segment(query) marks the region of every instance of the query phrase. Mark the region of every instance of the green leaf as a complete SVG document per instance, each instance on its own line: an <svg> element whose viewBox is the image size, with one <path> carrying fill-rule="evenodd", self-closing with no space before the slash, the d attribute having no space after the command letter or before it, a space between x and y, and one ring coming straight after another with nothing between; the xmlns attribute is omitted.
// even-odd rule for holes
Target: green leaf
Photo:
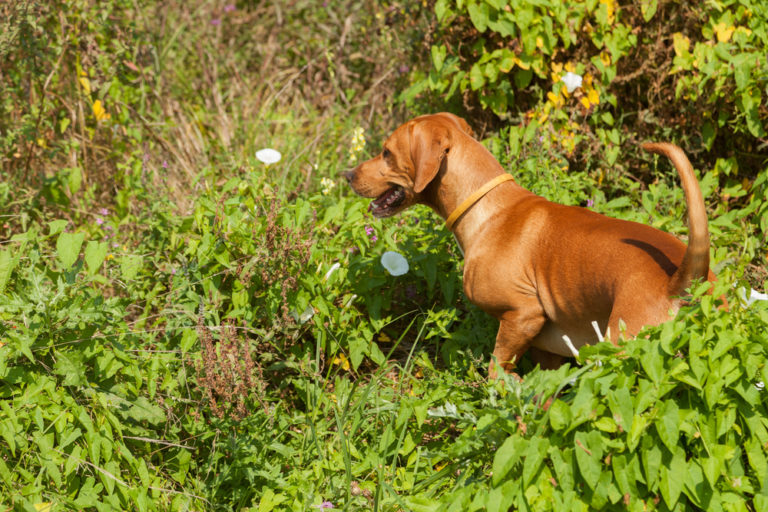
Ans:
<svg viewBox="0 0 768 512"><path fill-rule="evenodd" d="M602 470L602 464L603 442L602 437L598 431L592 431L587 434L583 432L576 433L574 440L574 451L581 476L590 488L594 490L600 478Z"/></svg>
<svg viewBox="0 0 768 512"><path fill-rule="evenodd" d="M77 353L68 353L70 354L59 353L54 368L54 373L64 377L62 381L63 385L81 385L86 383L85 368Z"/></svg>
<svg viewBox="0 0 768 512"><path fill-rule="evenodd" d="M643 17L646 22L650 21L656 13L658 5L658 0L642 0L640 6Z"/></svg>
<svg viewBox="0 0 768 512"><path fill-rule="evenodd" d="M138 255L129 254L121 257L120 263L121 273L124 280L129 281L135 279L142 266L143 258Z"/></svg>
<svg viewBox="0 0 768 512"><path fill-rule="evenodd" d="M470 2L467 8L472 22L479 32L484 32L487 28L490 15L490 7L485 1L480 1L480 3Z"/></svg>
<svg viewBox="0 0 768 512"><path fill-rule="evenodd" d="M525 456L523 464L523 486L529 485L538 471L546 455L549 446L549 442L547 438L537 437L528 440L528 445L525 451Z"/></svg>
<svg viewBox="0 0 768 512"><path fill-rule="evenodd" d="M607 396L607 400L609 407L614 419L621 427L625 432L629 431L632 425L633 413L633 401L628 388L623 386L610 390Z"/></svg>
<svg viewBox="0 0 768 512"><path fill-rule="evenodd" d="M662 495L670 510L674 508L683 489L685 480L683 476L687 473L686 453L682 448L676 447L671 456L660 468L660 490Z"/></svg>
<svg viewBox="0 0 768 512"><path fill-rule="evenodd" d="M67 183L71 194L74 195L79 191L82 183L82 173L80 167L69 168L69 172L67 178Z"/></svg>
<svg viewBox="0 0 768 512"><path fill-rule="evenodd" d="M63 219L57 219L59 220L52 221L48 223L49 229L49 235L47 236L52 236L57 234L61 232L67 227L68 221Z"/></svg>
<svg viewBox="0 0 768 512"><path fill-rule="evenodd" d="M56 249L59 260L65 269L72 267L77 260L83 243L85 238L85 233L81 232L77 233L72 233L62 232L57 239Z"/></svg>
<svg viewBox="0 0 768 512"><path fill-rule="evenodd" d="M84 258L88 271L88 275L93 275L98 272L106 257L108 249L108 244L105 242L100 242L92 240L87 243L84 253Z"/></svg>
<svg viewBox="0 0 768 512"><path fill-rule="evenodd" d="M688 464L688 471L684 474L685 485L683 490L693 503L701 509L707 509L713 494L712 490L705 478L701 467L696 460L691 460Z"/></svg>
<svg viewBox="0 0 768 512"><path fill-rule="evenodd" d="M673 453L676 449L679 436L679 429L680 421L679 408L676 402L672 400L667 400L659 410L657 419L654 424L661 440L668 449Z"/></svg>
<svg viewBox="0 0 768 512"><path fill-rule="evenodd" d="M477 90L481 88L485 85L485 77L482 70L482 67L476 63L472 67L469 74L470 80L470 85L473 90Z"/></svg>
<svg viewBox="0 0 768 512"><path fill-rule="evenodd" d="M12 255L10 250L6 250L0 249L0 293L3 292L19 259L19 255L18 252L15 258Z"/></svg>
<svg viewBox="0 0 768 512"><path fill-rule="evenodd" d="M151 402L146 397L142 396L134 400L130 408L127 412L127 415L137 421L146 421L154 425L162 424L166 419L165 411L159 406Z"/></svg>
<svg viewBox="0 0 768 512"><path fill-rule="evenodd" d="M557 399L550 405L549 412L549 420L550 424L555 431L563 430L568 426L569 426L572 420L572 414L570 408L570 406L561 400Z"/></svg>
<svg viewBox="0 0 768 512"><path fill-rule="evenodd" d="M648 347L646 354L642 357L640 359L641 364L653 383L659 384L663 378L665 357L660 348L656 344Z"/></svg>
<svg viewBox="0 0 768 512"><path fill-rule="evenodd" d="M448 0L437 0L434 7L434 11L438 22L442 23L445 18L450 11L447 6Z"/></svg>
<svg viewBox="0 0 768 512"><path fill-rule="evenodd" d="M494 455L492 470L493 473L492 482L493 486L498 486L519 460L526 443L525 440L517 435L510 435L504 442Z"/></svg>

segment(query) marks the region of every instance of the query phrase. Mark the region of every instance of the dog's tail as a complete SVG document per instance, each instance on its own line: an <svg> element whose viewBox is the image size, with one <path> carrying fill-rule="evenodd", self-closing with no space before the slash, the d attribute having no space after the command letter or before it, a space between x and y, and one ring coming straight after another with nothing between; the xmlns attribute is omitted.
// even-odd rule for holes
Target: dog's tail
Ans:
<svg viewBox="0 0 768 512"><path fill-rule="evenodd" d="M706 279L709 272L709 241L708 224L705 206L702 194L691 164L682 149L671 143L646 143L641 146L648 151L666 156L671 160L680 175L685 196L688 207L688 219L689 235L688 246L681 264L671 278L668 290L670 296L681 296L694 279Z"/></svg>

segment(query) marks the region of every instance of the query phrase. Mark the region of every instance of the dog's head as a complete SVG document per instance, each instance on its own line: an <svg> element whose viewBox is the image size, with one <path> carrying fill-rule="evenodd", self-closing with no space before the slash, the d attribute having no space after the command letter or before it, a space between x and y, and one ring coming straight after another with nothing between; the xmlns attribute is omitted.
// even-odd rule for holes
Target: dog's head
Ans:
<svg viewBox="0 0 768 512"><path fill-rule="evenodd" d="M380 154L343 174L355 192L364 197L374 198L368 210L376 217L386 217L391 216L418 202L422 202L422 193L439 172L458 134L472 136L473 132L466 121L450 113L441 113L421 116L407 122L396 129L385 142Z"/></svg>

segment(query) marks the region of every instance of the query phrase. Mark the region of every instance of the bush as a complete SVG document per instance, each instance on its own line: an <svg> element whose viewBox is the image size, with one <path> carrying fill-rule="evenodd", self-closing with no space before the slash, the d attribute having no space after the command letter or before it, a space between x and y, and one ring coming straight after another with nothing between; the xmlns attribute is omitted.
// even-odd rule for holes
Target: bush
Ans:
<svg viewBox="0 0 768 512"><path fill-rule="evenodd" d="M435 10L439 22L431 49L432 65L429 74L415 72L413 86L401 96L411 102L423 91L431 91L460 109L462 104L477 118L478 107L492 111L502 122L537 123L570 158L586 166L596 156L601 166L623 165L617 155L632 154L637 142L651 138L680 141L694 154L702 153L711 166L717 157L738 156L744 173L753 178L766 162L763 150L768 107L764 94L768 65L764 57L768 48L768 33L765 29L768 12L762 3L745 0L688 6L665 0L644 1L634 5L619 5L613 0L567 2L547 1L506 3L493 0L437 0ZM562 80L567 71L584 76L581 88L569 92Z"/></svg>

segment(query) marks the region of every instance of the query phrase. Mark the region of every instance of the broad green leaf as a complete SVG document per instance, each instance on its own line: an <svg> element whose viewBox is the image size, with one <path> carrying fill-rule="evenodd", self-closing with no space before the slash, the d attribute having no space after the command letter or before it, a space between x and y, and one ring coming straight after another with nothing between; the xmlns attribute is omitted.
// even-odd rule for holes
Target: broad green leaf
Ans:
<svg viewBox="0 0 768 512"><path fill-rule="evenodd" d="M538 471L546 455L549 446L549 442L547 438L537 437L528 440L528 445L525 451L525 456L523 464L522 481L524 486L529 485Z"/></svg>
<svg viewBox="0 0 768 512"><path fill-rule="evenodd" d="M658 484L660 476L660 468L662 464L663 452L664 449L654 436L648 435L643 438L641 445L641 459L646 482L648 489L655 493L658 489Z"/></svg>
<svg viewBox="0 0 768 512"><path fill-rule="evenodd" d="M525 440L517 435L513 434L507 438L494 455L492 470L493 471L492 484L497 487L504 479L518 461L526 444Z"/></svg>
<svg viewBox="0 0 768 512"><path fill-rule="evenodd" d="M685 451L679 447L676 448L668 461L660 467L660 489L662 496L670 509L674 509L675 506L683 489L685 480L684 476L687 470L686 457Z"/></svg>
<svg viewBox="0 0 768 512"><path fill-rule="evenodd" d="M68 225L69 221L63 219L59 219L54 221L48 222L49 230L49 235L47 236L52 236L57 234L63 231L66 227Z"/></svg>
<svg viewBox="0 0 768 512"><path fill-rule="evenodd" d="M78 353L59 353L54 368L54 373L64 377L62 383L65 385L80 385L86 383L85 368Z"/></svg>
<svg viewBox="0 0 768 512"><path fill-rule="evenodd" d="M564 429L569 426L572 420L572 414L570 408L570 406L561 400L557 399L551 404L548 412L549 414L549 420L550 424L555 431L559 431Z"/></svg>
<svg viewBox="0 0 768 512"><path fill-rule="evenodd" d="M86 244L86 247L84 253L84 259L88 270L88 274L93 275L98 272L107 255L108 245L106 242L100 242L92 240Z"/></svg>
<svg viewBox="0 0 768 512"><path fill-rule="evenodd" d="M633 398L626 387L622 386L615 389L612 389L608 392L607 399L608 404L614 419L621 427L625 432L629 431L632 425L633 417Z"/></svg>
<svg viewBox="0 0 768 512"><path fill-rule="evenodd" d="M18 261L18 254L16 258L14 258L9 250L0 249L0 293L3 292Z"/></svg>
<svg viewBox="0 0 768 512"><path fill-rule="evenodd" d="M77 260L83 243L85 238L85 233L81 232L77 233L72 233L62 232L57 239L56 249L59 260L65 269L72 267Z"/></svg>
<svg viewBox="0 0 768 512"><path fill-rule="evenodd" d="M82 173L80 167L75 167L69 169L67 180L68 187L72 196L78 193L81 187L82 181Z"/></svg>
<svg viewBox="0 0 768 512"><path fill-rule="evenodd" d="M640 6L643 17L646 22L650 21L656 13L658 5L658 0L641 0Z"/></svg>
<svg viewBox="0 0 768 512"><path fill-rule="evenodd" d="M467 8L472 22L479 32L484 32L487 28L490 15L490 6L485 2L482 1L478 3L474 2L470 2Z"/></svg>
<svg viewBox="0 0 768 512"><path fill-rule="evenodd" d="M667 400L659 410L657 419L654 424L661 440L670 451L674 453L678 443L680 419L678 404L672 400Z"/></svg>
<svg viewBox="0 0 768 512"><path fill-rule="evenodd" d="M584 481L594 490L600 478L603 466L602 463L603 443L601 434L597 431L592 431L587 434L583 432L577 432L574 438L574 444L573 448L581 475Z"/></svg>
<svg viewBox="0 0 768 512"><path fill-rule="evenodd" d="M706 510L708 507L713 494L712 489L706 479L699 463L695 459L688 462L688 470L683 477L685 482L684 491L691 501L701 509Z"/></svg>
<svg viewBox="0 0 768 512"><path fill-rule="evenodd" d="M145 396L141 396L134 400L132 405L126 415L137 421L146 421L154 425L158 425L166 420L166 413L161 407L151 402Z"/></svg>

